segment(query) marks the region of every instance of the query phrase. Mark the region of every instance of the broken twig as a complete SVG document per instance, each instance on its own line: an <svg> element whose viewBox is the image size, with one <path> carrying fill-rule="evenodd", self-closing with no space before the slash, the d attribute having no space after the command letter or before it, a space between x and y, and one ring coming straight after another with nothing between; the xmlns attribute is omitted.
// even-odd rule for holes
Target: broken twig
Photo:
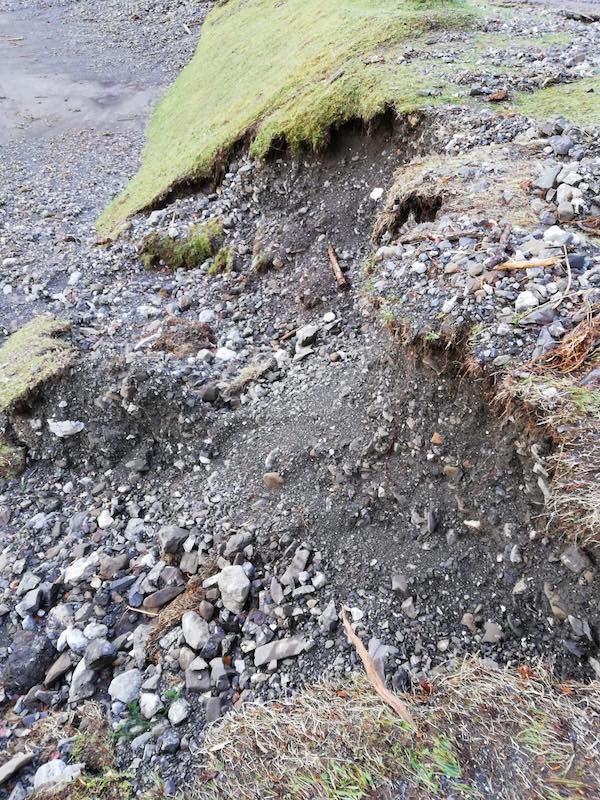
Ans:
<svg viewBox="0 0 600 800"><path fill-rule="evenodd" d="M379 696L408 724L412 727L416 727L415 722L406 704L386 687L378 671L374 661L367 651L362 641L353 629L347 617L345 610L342 607L341 617L349 641L354 645L359 656L364 665L367 676L371 684Z"/></svg>
<svg viewBox="0 0 600 800"><path fill-rule="evenodd" d="M345 276L340 267L333 245L329 243L328 250L328 254L331 266L336 279L337 284L340 289L346 288L348 284Z"/></svg>
<svg viewBox="0 0 600 800"><path fill-rule="evenodd" d="M558 257L550 257L543 259L534 259L522 261L506 261L493 267L493 271L508 271L532 268L537 268L552 267L558 265L561 259Z"/></svg>

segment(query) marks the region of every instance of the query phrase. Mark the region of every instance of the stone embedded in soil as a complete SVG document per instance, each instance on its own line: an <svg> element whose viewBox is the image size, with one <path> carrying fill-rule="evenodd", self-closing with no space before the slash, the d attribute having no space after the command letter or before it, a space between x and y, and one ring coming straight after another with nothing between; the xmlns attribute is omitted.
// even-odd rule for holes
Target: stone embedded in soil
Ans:
<svg viewBox="0 0 600 800"><path fill-rule="evenodd" d="M267 489L272 490L278 489L282 487L284 483L284 479L279 473L275 472L268 472L263 475L263 483Z"/></svg>
<svg viewBox="0 0 600 800"><path fill-rule="evenodd" d="M233 613L240 613L243 609L250 590L250 582L242 566L236 565L226 567L217 575L217 582L221 597L224 607Z"/></svg>
<svg viewBox="0 0 600 800"><path fill-rule="evenodd" d="M254 660L255 666L259 667L272 661L277 661L297 656L306 650L310 645L310 640L303 636L295 636L285 639L271 642L256 648L254 652Z"/></svg>
<svg viewBox="0 0 600 800"><path fill-rule="evenodd" d="M162 553L169 554L175 553L181 548L183 544L189 536L189 531L174 525L168 525L160 528L158 532L158 538L161 548Z"/></svg>
<svg viewBox="0 0 600 800"><path fill-rule="evenodd" d="M494 622L488 620L485 624L484 634L482 641L486 643L496 644L502 639L504 635L501 626Z"/></svg>
<svg viewBox="0 0 600 800"><path fill-rule="evenodd" d="M134 668L126 671L113 678L108 688L108 692L113 700L117 700L127 705L139 698L142 681L142 674L139 669Z"/></svg>
<svg viewBox="0 0 600 800"><path fill-rule="evenodd" d="M588 555L582 549L575 545L571 545L561 554L561 562L572 572L579 574L585 571L593 568L592 562Z"/></svg>

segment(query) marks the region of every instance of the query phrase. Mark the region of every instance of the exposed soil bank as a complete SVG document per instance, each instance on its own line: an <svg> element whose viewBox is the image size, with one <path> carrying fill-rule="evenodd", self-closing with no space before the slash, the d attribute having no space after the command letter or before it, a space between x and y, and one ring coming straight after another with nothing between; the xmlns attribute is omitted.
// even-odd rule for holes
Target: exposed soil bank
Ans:
<svg viewBox="0 0 600 800"><path fill-rule="evenodd" d="M546 474L548 446L538 430L525 431L489 404L486 384L467 374L459 355L431 328L431 350L409 351L389 333L403 321L439 321L445 280L473 279L452 304L469 322L494 320L480 264L497 250L503 219L521 202L535 225L552 201L498 179L503 165L514 162L518 185L526 181L512 155L525 147L545 161L550 137L523 117L455 108L396 120L387 115L369 129L343 125L322 154L277 151L259 164L238 152L216 191L195 193L131 222L123 238L111 246L97 244L93 224L97 209L133 169L141 141L139 125L112 116L116 134L106 138L93 113L80 131L61 115L58 132L10 138L2 164L0 315L7 333L42 311L72 323L65 339L77 352L67 371L0 421L27 452L26 470L18 480L0 480L0 651L6 724L0 745L11 755L32 742L36 758L5 785L29 793L35 773L56 750L66 762L99 768L90 749L90 715L118 735L117 751L100 768L122 766L128 774L101 799L140 797L156 771L168 796L197 782L206 723L245 701L278 699L319 678L343 679L358 663L337 620L344 603L361 637L377 651L393 689L424 688L473 652L494 676L503 665L526 666L541 658L563 679L590 679L596 668L600 599L596 556L567 542L561 530L547 529L540 478ZM138 254L148 234L184 242L191 229L217 219L232 262L215 272L211 258L191 270L144 269ZM432 153L430 176L450 155L466 155L457 180L421 181L419 191L395 203L399 167ZM536 345L538 328L520 329L512 308L523 281L536 279L548 293L546 275L521 273L502 291L508 312L502 342L525 357ZM89 45L89 63L106 64L100 29L81 20L99 13L92 3L65 5L62 31ZM132 32L152 42L164 11L123 28L107 19L111 43ZM403 245L383 225L384 252L371 242L374 222L382 217L410 227ZM596 253L582 240L568 288L590 272ZM476 188L483 212L455 192L457 184ZM339 289L328 255L330 243L348 287ZM144 66L118 83L147 85ZM540 81L548 61L540 51L531 74ZM476 351L496 359L494 334ZM515 223L511 241L517 249L526 235ZM127 65L144 55L132 45ZM576 132L566 152L581 146ZM582 203L595 191L590 179Z"/></svg>

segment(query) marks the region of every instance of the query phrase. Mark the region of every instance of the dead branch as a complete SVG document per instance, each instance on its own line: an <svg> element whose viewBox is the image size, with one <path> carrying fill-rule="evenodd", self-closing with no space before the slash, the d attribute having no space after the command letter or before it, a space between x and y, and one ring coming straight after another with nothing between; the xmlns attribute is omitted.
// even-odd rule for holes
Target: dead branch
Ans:
<svg viewBox="0 0 600 800"><path fill-rule="evenodd" d="M342 607L341 617L348 639L355 647L357 652L363 663L368 678L371 684L379 696L408 724L412 727L416 727L415 721L406 704L397 696L387 689L378 671L374 661L365 648L363 643L352 627L347 617L345 610Z"/></svg>
<svg viewBox="0 0 600 800"><path fill-rule="evenodd" d="M329 243L328 250L328 254L330 262L338 287L341 289L347 288L347 280L339 264L333 245Z"/></svg>
<svg viewBox="0 0 600 800"><path fill-rule="evenodd" d="M561 260L559 257L550 257L543 259L534 259L522 261L506 261L493 267L493 271L508 271L535 268L543 268L557 266Z"/></svg>

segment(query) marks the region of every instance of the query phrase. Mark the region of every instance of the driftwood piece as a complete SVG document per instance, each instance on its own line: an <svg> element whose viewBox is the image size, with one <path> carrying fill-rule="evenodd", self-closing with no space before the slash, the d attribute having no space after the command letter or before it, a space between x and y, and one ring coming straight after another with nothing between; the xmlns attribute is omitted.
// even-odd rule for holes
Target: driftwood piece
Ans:
<svg viewBox="0 0 600 800"><path fill-rule="evenodd" d="M341 289L347 288L348 283L346 278L340 267L333 245L329 243L328 250L328 254L330 262L338 287Z"/></svg>
<svg viewBox="0 0 600 800"><path fill-rule="evenodd" d="M355 647L357 652L363 663L368 679L379 696L408 724L412 727L416 727L415 721L406 704L396 695L391 692L385 685L381 677L374 661L367 651L362 641L353 629L347 617L345 610L342 608L341 617L348 639Z"/></svg>

